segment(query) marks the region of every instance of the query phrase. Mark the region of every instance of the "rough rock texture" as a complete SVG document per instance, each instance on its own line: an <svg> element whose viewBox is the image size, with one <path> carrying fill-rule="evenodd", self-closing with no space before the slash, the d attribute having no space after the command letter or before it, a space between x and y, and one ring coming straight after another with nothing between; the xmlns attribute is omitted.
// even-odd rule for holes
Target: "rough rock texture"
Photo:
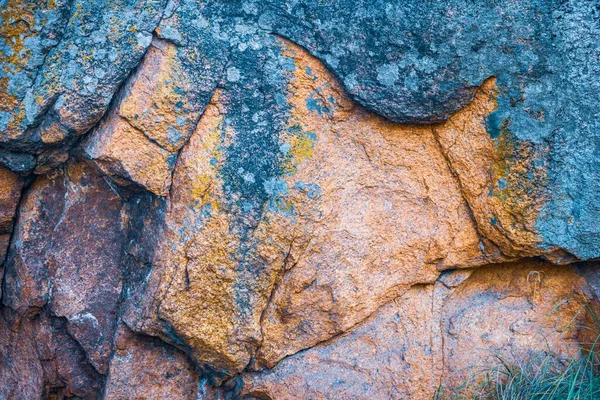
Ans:
<svg viewBox="0 0 600 400"><path fill-rule="evenodd" d="M78 397L88 399L96 399L101 388L101 377L86 360L85 354L77 343L68 333L64 319L50 316L45 312L31 318L19 316L10 309L5 307L0 318L0 331L2 339L0 343L0 374L2 381L0 388L0 398L7 399Z"/></svg>
<svg viewBox="0 0 600 400"><path fill-rule="evenodd" d="M23 187L23 181L14 173L7 169L0 167L0 268L3 265L11 235L13 226L13 222L18 204L21 196L21 191Z"/></svg>
<svg viewBox="0 0 600 400"><path fill-rule="evenodd" d="M417 283L433 282L441 269L479 265L503 257L493 245L480 238L458 185L446 163L430 127L406 127L394 125L353 106L330 75L304 51L283 41L267 39L270 46L267 56L288 67L282 77L286 103L260 104L256 114L270 115L280 107L283 131L274 133L260 148L239 133L238 90L235 82L218 91L205 112L192 138L180 155L164 212L154 216L163 225L156 246L150 246L152 269L146 283L145 293L132 299L127 321L133 326L169 340L172 334L190 346L198 360L232 373L246 367L256 347L266 342L256 354L257 363L272 366L281 358L344 331L364 319L380 305ZM139 309L140 296L149 303L147 314ZM157 235L155 224L148 224L147 235ZM202 325L191 322L201 317Z"/></svg>
<svg viewBox="0 0 600 400"><path fill-rule="evenodd" d="M137 335L129 330L125 325L121 325L115 337L114 343L115 351L111 359L109 375L106 384L104 396L108 399L197 399L198 375L193 366L184 354L171 346L166 346L161 341Z"/></svg>
<svg viewBox="0 0 600 400"><path fill-rule="evenodd" d="M202 3L182 1L123 4L99 0L94 2L7 2L3 10L5 44L1 88L4 107L0 119L3 147L12 169L28 171L41 164L40 173L66 160L66 151L104 115L111 101L121 103L118 93L130 94L121 106L114 108L103 127L90 137L87 150L107 174L136 183L162 196L167 192L178 148L184 143L219 82L237 81L255 99L267 87L252 77L252 68L243 66L246 55L263 48L263 37L271 33L288 38L317 56L339 78L354 101L391 120L406 123L442 122L471 102L479 86L494 75L498 88L497 103L486 118L486 130L507 164L508 177L498 176L496 198L506 191L520 192L535 204L536 213L516 211L510 224L499 222L503 231L521 230L537 248L532 253L559 251L583 259L598 258L596 192L599 177L595 166L597 90L598 41L597 12L593 1L475 3L459 0L444 2L383 2L335 0L324 4L312 2L229 2ZM132 146L144 149L138 158L131 154ZM137 66L124 91L118 89ZM270 81L278 74L264 75Z"/></svg>
<svg viewBox="0 0 600 400"><path fill-rule="evenodd" d="M0 143L12 149L35 152L73 141L77 135L84 133L99 120L107 109L113 95L130 72L138 63L151 42L151 33L160 20L166 2L150 0L134 4L126 1L107 2L102 0L88 1L71 0L47 1L11 0L3 3L2 10L4 48L2 62L2 110Z"/></svg>
<svg viewBox="0 0 600 400"><path fill-rule="evenodd" d="M599 124L600 8L593 1L437 1L336 0L326 1L56 0L52 1L2 0L0 8L0 398L208 399L225 398L431 398L440 385L452 390L466 380L468 370L493 363L497 354L520 361L545 350L560 358L578 356L579 347L595 338L592 313L599 311L600 210Z"/></svg>
<svg viewBox="0 0 600 400"><path fill-rule="evenodd" d="M527 262L522 264L485 268L474 272L468 280L452 291L442 305L442 326L445 384L457 386L464 382L472 368L488 366L499 353L508 360L515 361L547 350L563 356L576 353L580 344L592 343L599 334L592 318L598 313L600 304L593 288L574 267L555 267L539 262Z"/></svg>
<svg viewBox="0 0 600 400"><path fill-rule="evenodd" d="M290 86L291 125L302 134L313 135L308 154L302 154L304 144L294 136L282 138L290 142L291 174L284 180L293 193L285 199L297 214L290 243L295 242L286 256L288 260L279 283L271 295L271 302L264 315L263 326L264 343L257 353L256 361L271 367L282 357L315 344L348 329L365 318L379 306L416 284L432 282L443 269L483 264L502 257L494 247L480 238L456 181L445 161L430 127L408 127L391 124L356 107L340 95L342 90L322 67L296 46L288 49L297 69Z"/></svg>
<svg viewBox="0 0 600 400"><path fill-rule="evenodd" d="M101 373L106 373L116 318L116 308L121 290L122 275L120 264L123 235L121 228L121 201L104 180L85 164L74 163L66 166L51 177L38 178L28 189L22 202L16 229L6 264L3 304L21 315L32 316L46 307L52 316L66 318L66 327L69 333L82 347L94 368ZM85 243L93 243L93 247L81 247Z"/></svg>
<svg viewBox="0 0 600 400"><path fill-rule="evenodd" d="M535 224L544 196L541 192L548 174L542 166L535 164L536 150L531 146L512 143L510 137L502 137L494 141L486 131L486 118L496 110L498 92L495 79L489 79L476 92L472 102L444 123L433 127L433 132L450 167L459 180L461 192L468 203L478 229L482 235L498 245L502 253L512 257L541 255L549 255L548 249L539 246L542 240L535 230Z"/></svg>
<svg viewBox="0 0 600 400"><path fill-rule="evenodd" d="M83 147L87 156L93 160L105 174L117 179L131 181L158 195L167 196L178 151L187 141L196 125L205 105L202 101L206 96L198 86L194 75L186 67L185 54L179 54L178 48L170 42L155 37L135 75L128 82L121 95L122 99L120 103L89 137ZM214 88L214 84L205 89L209 95Z"/></svg>
<svg viewBox="0 0 600 400"><path fill-rule="evenodd" d="M309 398L431 398L439 384L440 370L440 348L434 337L439 324L433 316L434 284L414 286L397 301L384 306L371 318L358 328L350 333L284 359L274 369L260 373L249 373L244 375L243 394L247 396L253 395L259 398L293 399L300 393Z"/></svg>
<svg viewBox="0 0 600 400"><path fill-rule="evenodd" d="M459 387L474 370L488 366L496 356L517 360L536 351L553 351L565 356L577 353L579 341L587 343L589 332L585 327L591 327L590 314L582 313L582 308L600 306L592 288L572 267L555 267L539 262L525 262L483 268L466 274L457 272L442 276L435 284L414 286L407 293L382 307L363 325L349 333L284 359L273 370L244 374L242 395L274 399L294 399L300 392L305 397L317 399L360 398L432 398L439 385Z"/></svg>

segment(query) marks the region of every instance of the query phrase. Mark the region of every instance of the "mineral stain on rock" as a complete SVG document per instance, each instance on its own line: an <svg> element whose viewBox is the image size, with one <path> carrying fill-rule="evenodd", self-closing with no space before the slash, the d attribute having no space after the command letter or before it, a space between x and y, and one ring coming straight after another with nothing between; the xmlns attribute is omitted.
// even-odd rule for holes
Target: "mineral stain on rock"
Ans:
<svg viewBox="0 0 600 400"><path fill-rule="evenodd" d="M600 256L599 203L600 11L595 3L584 0L500 2L443 1L198 1L6 0L0 8L0 398L209 399L224 398L315 399L433 398L438 388L455 389L469 377L465 370L489 366L496 356L522 361L546 351L561 359L581 356L580 348L598 335L592 316L600 310L597 260Z"/></svg>

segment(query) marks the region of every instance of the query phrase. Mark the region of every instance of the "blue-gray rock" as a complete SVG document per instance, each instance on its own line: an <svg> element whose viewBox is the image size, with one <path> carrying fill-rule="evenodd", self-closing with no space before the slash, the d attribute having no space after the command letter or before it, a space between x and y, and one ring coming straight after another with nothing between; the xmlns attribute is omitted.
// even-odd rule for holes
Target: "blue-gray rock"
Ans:
<svg viewBox="0 0 600 400"><path fill-rule="evenodd" d="M0 143L7 148L35 152L44 147L72 143L77 136L89 130L102 116L122 83L139 62L151 41L152 32L160 20L166 0L151 0L140 2L94 0L90 1L73 0L53 2L44 6L32 1L6 3L2 8L4 55L0 60L2 85L0 95L4 103L0 116Z"/></svg>

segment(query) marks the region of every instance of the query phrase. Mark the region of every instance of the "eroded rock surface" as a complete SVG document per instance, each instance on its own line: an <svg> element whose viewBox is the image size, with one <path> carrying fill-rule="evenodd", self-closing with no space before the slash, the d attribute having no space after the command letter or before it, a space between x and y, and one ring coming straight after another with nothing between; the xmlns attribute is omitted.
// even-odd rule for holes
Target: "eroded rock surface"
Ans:
<svg viewBox="0 0 600 400"><path fill-rule="evenodd" d="M86 360L86 356L77 343L69 334L64 319L50 316L45 312L32 317L22 317L5 307L0 318L0 331L2 339L0 343L0 374L2 381L0 388L0 396L4 399L51 398L77 397L87 399L96 399L102 386L101 377Z"/></svg>
<svg viewBox="0 0 600 400"><path fill-rule="evenodd" d="M440 379L440 348L434 337L438 322L431 314L434 303L434 284L415 286L395 302L391 302L376 313L374 317L347 335L342 336L286 358L271 370L258 373L244 374L243 396L262 398L293 399L300 393L307 397L316 399L353 398L432 398Z"/></svg>
<svg viewBox="0 0 600 400"><path fill-rule="evenodd" d="M0 1L0 337L0 397L5 398L294 398L431 398L439 386L454 389L467 379L467 370L494 362L494 355L522 360L544 351L561 358L578 355L580 345L594 340L591 313L598 311L598 267L592 260L600 257L598 136L600 11L594 2L529 0L520 2L420 1L220 1L156 0L132 1L78 0L33 1Z"/></svg>
<svg viewBox="0 0 600 400"><path fill-rule="evenodd" d="M151 249L153 267L143 297L149 304L149 315L137 312L139 296L131 303L129 324L167 339L173 334L192 348L198 359L231 373L244 369L260 345L255 357L256 367L274 365L279 359L351 328L380 306L415 284L433 282L442 269L480 265L504 257L490 241L480 238L456 180L446 162L431 127L407 127L391 124L353 105L323 66L298 47L265 35L263 49L241 60L258 69L256 79L261 79L261 63L280 74L278 85L264 102L252 103L254 110L244 103L246 89L233 81L217 92L180 156L164 211L155 216L164 226L161 237ZM248 138L240 132L251 120L257 139Z"/></svg>
<svg viewBox="0 0 600 400"><path fill-rule="evenodd" d="M505 235L527 237L529 253L553 252L552 259L597 258L598 239L595 229L598 175L595 167L596 127L598 45L597 10L592 2L577 0L566 2L473 3L460 0L440 3L413 1L401 3L336 0L325 4L305 2L256 2L249 0L240 5L229 2L148 1L137 4L68 1L41 3L9 1L3 9L5 45L2 74L4 107L0 120L3 132L2 146L15 153L10 157L38 157L27 161L28 168L42 173L66 160L66 151L105 114L111 101L119 103L122 94L128 97L88 142L88 153L105 172L123 183L132 181L159 195L166 195L178 148L185 142L217 85L233 80L250 88L253 84L251 68L244 72L239 55L263 48L261 37L272 33L293 40L325 63L341 82L353 100L388 119L409 124L442 122L469 104L485 81L494 75L498 88L496 104L486 118L485 129L504 162L504 171L497 171L496 198L511 190L516 209L508 221L492 217ZM131 153L132 146L140 149L139 157ZM264 84L252 88L263 94ZM129 89L119 90L124 81ZM525 205L536 210L522 211Z"/></svg>
<svg viewBox="0 0 600 400"><path fill-rule="evenodd" d="M23 187L23 181L19 176L7 169L0 167L0 269L3 266L13 227L13 222L18 204L21 196L21 191Z"/></svg>
<svg viewBox="0 0 600 400"><path fill-rule="evenodd" d="M444 363L444 385L460 386L474 370L492 364L494 357L500 356L510 363L545 352L556 354L565 358L577 353L579 346L594 342L599 329L593 320L597 314L600 305L592 283L583 278L575 266L558 267L539 262L525 262L514 265L500 265L475 271L467 280L448 295L443 304L441 325L444 338L443 345Z"/></svg>
<svg viewBox="0 0 600 400"><path fill-rule="evenodd" d="M46 307L52 316L66 318L68 332L81 345L94 368L101 373L106 373L116 318L116 308L121 291L122 274L120 265L123 236L121 228L121 201L104 180L90 167L82 163L72 163L50 177L38 178L28 189L19 211L19 218L6 265L3 304L21 315L34 315Z"/></svg>
<svg viewBox="0 0 600 400"><path fill-rule="evenodd" d="M143 61L122 91L120 103L87 139L83 146L85 154L106 174L123 183L135 183L158 195L164 196L168 194L171 182L171 178L179 150L188 140L216 84L215 76L218 72L218 66L208 65L203 72L198 64L202 60L190 60L190 55L169 41L154 38L146 53ZM198 68L190 71L190 64Z"/></svg>
<svg viewBox="0 0 600 400"><path fill-rule="evenodd" d="M400 297L379 309L369 320L351 332L286 358L271 370L243 374L242 395L249 398L292 399L300 393L307 397L318 399L355 398L432 398L441 383L445 387L460 386L479 369L490 365L497 356L507 360L518 360L541 351L554 352L566 358L577 353L580 343L587 343L595 334L588 329L593 326L592 314L581 311L587 307L597 310L600 304L592 288L573 267L555 267L539 261L483 267L465 278L458 271L458 279L447 276L433 284L414 286Z"/></svg>
<svg viewBox="0 0 600 400"><path fill-rule="evenodd" d="M197 399L198 381L198 374L184 353L158 340L137 335L129 330L125 325L121 325L117 332L114 343L115 351L111 359L109 375L106 384L104 397L108 399L160 399L164 398L175 399Z"/></svg>
<svg viewBox="0 0 600 400"><path fill-rule="evenodd" d="M288 46L287 50L294 61L296 69L290 84L288 101L291 105L292 133L279 139L290 146L289 172L283 179L291 193L281 195L294 211L292 246L287 256L288 262L264 315L263 326L263 342L255 358L259 364L271 367L281 358L347 330L366 317L382 304L396 297L415 284L433 282L442 269L482 264L503 257L494 246L479 236L456 180L446 163L430 127L410 127L391 124L352 105L326 70L298 47Z"/></svg>
<svg viewBox="0 0 600 400"><path fill-rule="evenodd" d="M2 60L2 109L0 143L13 149L36 153L46 148L73 141L77 135L84 133L102 117L116 91L132 69L137 65L151 42L151 33L160 20L166 1L154 0L134 4L125 1L109 2L101 0L91 1L67 0L45 2L12 0L2 5L4 49Z"/></svg>

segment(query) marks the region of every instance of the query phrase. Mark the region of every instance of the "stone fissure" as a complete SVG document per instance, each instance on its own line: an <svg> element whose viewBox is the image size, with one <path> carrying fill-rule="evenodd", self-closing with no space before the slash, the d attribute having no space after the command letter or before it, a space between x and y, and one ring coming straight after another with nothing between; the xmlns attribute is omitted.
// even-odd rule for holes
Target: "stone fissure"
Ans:
<svg viewBox="0 0 600 400"><path fill-rule="evenodd" d="M0 282L0 304L4 306L3 298L5 291L4 285L5 285L6 264L8 260L10 248L15 245L13 243L15 238L16 226L18 222L22 218L20 215L20 211L23 200L29 188L33 181L30 181L25 183L20 190L19 197L15 207L14 215L13 220L11 226L10 234L7 245L6 252L1 260L0 266L2 266L2 276Z"/></svg>

